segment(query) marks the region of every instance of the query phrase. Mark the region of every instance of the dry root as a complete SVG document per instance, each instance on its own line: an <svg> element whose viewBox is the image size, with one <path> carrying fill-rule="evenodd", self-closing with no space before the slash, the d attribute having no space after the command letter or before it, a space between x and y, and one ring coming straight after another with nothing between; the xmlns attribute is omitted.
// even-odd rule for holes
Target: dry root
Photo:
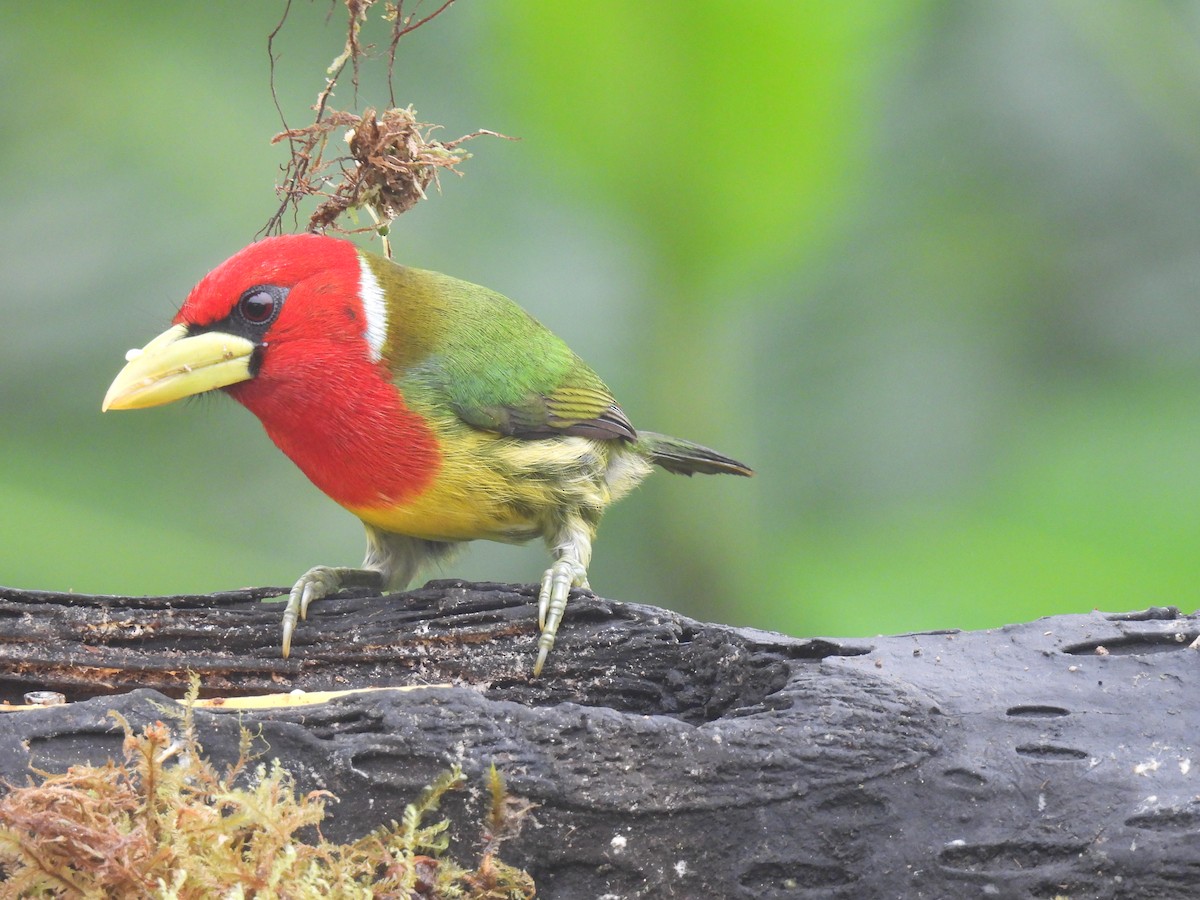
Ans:
<svg viewBox="0 0 1200 900"><path fill-rule="evenodd" d="M346 235L375 230L386 239L391 222L423 199L430 184L438 185L442 170L461 174L457 167L471 155L460 145L480 135L504 136L485 129L445 142L430 138L441 126L418 121L413 107L401 108L395 104L392 74L399 40L443 12L454 0L447 0L423 18L405 13L403 0L383 2L383 19L391 24L388 58L389 108L378 114L371 107L358 114L327 108L340 75L350 66L356 97L360 64L370 56L371 46L362 42L361 33L375 0L344 0L348 13L347 37L343 50L327 70L326 83L313 108L316 114L312 124L301 128L284 128L271 142L288 141L291 151L282 182L276 189L282 203L264 228L265 233L279 233L289 208L298 217L299 203L312 196L320 201L308 221L307 230L320 233L330 228ZM268 41L274 95L274 41L287 18L287 11ZM366 210L374 223L358 226L357 210ZM343 130L348 153L343 153L335 134ZM338 222L347 213L356 224L346 228Z"/></svg>

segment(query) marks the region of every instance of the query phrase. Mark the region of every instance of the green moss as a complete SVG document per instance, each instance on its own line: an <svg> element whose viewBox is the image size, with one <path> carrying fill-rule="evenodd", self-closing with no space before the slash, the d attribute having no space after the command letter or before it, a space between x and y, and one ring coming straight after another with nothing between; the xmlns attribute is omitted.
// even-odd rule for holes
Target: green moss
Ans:
<svg viewBox="0 0 1200 900"><path fill-rule="evenodd" d="M203 898L473 898L493 900L534 897L533 881L525 872L501 863L495 855L501 841L514 833L529 806L510 798L493 766L487 783L492 805L484 825L484 847L479 864L471 868L448 856L449 819L427 822L445 794L466 784L458 766L440 775L404 813L401 822L389 824L350 844L330 844L318 832L331 794L320 790L298 795L293 776L276 760L265 764L254 757L254 736L243 728L239 760L220 773L206 758L196 736L190 702L175 730L157 721L136 734L120 714L110 713L125 730L124 762L72 767L64 774L39 773L41 784L13 789L0 800L0 861L5 881L4 896L28 898L152 896L188 900ZM316 836L309 842L298 835L303 828ZM194 680L190 700L196 697L199 682Z"/></svg>

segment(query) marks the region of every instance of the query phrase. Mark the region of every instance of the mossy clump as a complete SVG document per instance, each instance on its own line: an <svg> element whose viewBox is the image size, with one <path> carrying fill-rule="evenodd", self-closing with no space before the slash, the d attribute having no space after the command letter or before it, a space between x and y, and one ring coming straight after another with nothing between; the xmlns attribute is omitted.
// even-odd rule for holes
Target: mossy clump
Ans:
<svg viewBox="0 0 1200 900"><path fill-rule="evenodd" d="M11 789L0 801L0 896L30 898L68 897L255 898L475 898L497 900L534 897L534 884L525 872L500 862L496 855L500 840L512 833L529 806L513 802L493 769L488 780L491 810L484 825L484 851L478 865L469 868L448 856L449 820L425 821L447 792L462 787L466 780L457 765L443 774L395 821L350 844L326 842L318 830L331 794L320 790L298 795L293 777L277 760L264 764L253 755L254 737L243 728L239 759L221 773L206 759L196 736L190 703L184 709L178 733L160 720L137 734L120 714L110 713L125 731L124 762L72 767L64 774L39 773L41 784Z"/></svg>

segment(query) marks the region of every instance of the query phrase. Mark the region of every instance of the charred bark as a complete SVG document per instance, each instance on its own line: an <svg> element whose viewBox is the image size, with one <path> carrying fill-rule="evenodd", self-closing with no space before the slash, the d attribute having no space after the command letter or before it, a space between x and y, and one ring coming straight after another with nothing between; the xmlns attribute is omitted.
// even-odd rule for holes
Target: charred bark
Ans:
<svg viewBox="0 0 1200 900"><path fill-rule="evenodd" d="M317 602L297 633L291 660L278 656L280 606L258 602L273 589L168 598L95 597L0 589L0 699L17 704L28 690L60 690L69 704L0 715L0 778L24 784L31 765L46 771L120 755L121 736L106 711L119 710L136 727L164 716L168 696L182 696L189 670L200 672L207 697L417 685L417 689L352 693L318 705L250 710L197 710L201 741L217 761L236 757L239 723L254 728L305 789L328 789L340 797L323 829L327 837L352 838L401 815L404 805L453 760L477 777L493 762L505 773L511 791L538 804L521 835L505 847L505 859L532 872L542 897L1017 897L1180 898L1200 895L1200 772L1200 619L1161 607L1137 613L1060 616L988 631L923 633L853 640L801 639L692 621L664 610L576 594L543 678L529 678L537 640L534 594L524 586L436 582L394 599L349 595ZM455 822L478 822L483 798L464 795ZM475 833L461 826L456 839L469 846Z"/></svg>

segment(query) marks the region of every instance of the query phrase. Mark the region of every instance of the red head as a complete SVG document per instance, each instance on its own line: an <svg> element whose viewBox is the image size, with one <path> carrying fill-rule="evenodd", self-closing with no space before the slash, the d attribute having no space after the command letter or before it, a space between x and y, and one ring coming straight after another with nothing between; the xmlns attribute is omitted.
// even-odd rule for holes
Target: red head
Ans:
<svg viewBox="0 0 1200 900"><path fill-rule="evenodd" d="M414 494L432 477L439 461L435 442L424 422L407 408L382 357L388 326L386 302L372 270L353 243L317 235L291 235L269 238L246 247L213 270L196 285L173 320L174 327L136 354L112 385L104 408L147 407L216 388L224 389L258 417L275 443L326 493L343 505L358 507L389 505Z"/></svg>

